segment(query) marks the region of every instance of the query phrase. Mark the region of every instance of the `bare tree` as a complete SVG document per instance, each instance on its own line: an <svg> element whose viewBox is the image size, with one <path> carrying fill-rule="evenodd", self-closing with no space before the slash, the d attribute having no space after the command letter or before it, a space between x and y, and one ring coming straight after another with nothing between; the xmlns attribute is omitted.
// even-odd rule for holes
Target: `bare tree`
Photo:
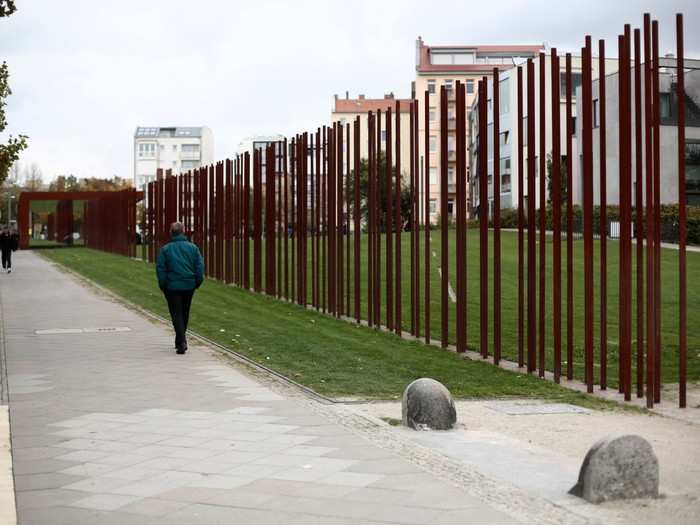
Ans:
<svg viewBox="0 0 700 525"><path fill-rule="evenodd" d="M25 168L25 186L28 191L38 191L42 188L43 184L43 175L41 170L37 163L32 163L29 168Z"/></svg>

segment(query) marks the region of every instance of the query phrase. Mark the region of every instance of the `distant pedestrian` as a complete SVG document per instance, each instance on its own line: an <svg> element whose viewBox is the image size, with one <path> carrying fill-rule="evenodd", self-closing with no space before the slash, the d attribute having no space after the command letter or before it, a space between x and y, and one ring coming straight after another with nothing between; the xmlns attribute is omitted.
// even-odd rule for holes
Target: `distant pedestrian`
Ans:
<svg viewBox="0 0 700 525"><path fill-rule="evenodd" d="M184 225L179 222L173 222L170 227L171 239L159 252L156 267L158 283L167 300L173 326L176 332L175 345L178 354L184 354L187 349L186 332L188 324L190 308L194 292L202 284L204 276L204 268L202 256L197 246L190 242L184 234Z"/></svg>
<svg viewBox="0 0 700 525"><path fill-rule="evenodd" d="M16 251L18 247L18 235L6 227L0 234L0 247L2 262L2 269L8 273L11 273L12 265L12 252Z"/></svg>

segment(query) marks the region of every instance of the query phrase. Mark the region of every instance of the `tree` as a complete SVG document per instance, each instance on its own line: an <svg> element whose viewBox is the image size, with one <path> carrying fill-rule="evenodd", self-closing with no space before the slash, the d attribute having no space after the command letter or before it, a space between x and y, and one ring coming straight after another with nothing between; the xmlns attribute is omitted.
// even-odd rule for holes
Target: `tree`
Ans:
<svg viewBox="0 0 700 525"><path fill-rule="evenodd" d="M19 159L19 155L27 146L27 136L21 134L16 137L10 135L6 144L0 144L0 185L7 177L11 166ZM7 123L5 109L6 104L5 100L12 92L9 86L9 72L6 62L3 61L0 67L0 133L6 129ZM0 17L5 17L9 16L16 11L15 0L0 0Z"/></svg>
<svg viewBox="0 0 700 525"><path fill-rule="evenodd" d="M564 203L567 201L568 193L567 168L566 163L566 157L562 156L560 163L560 194L561 202ZM552 204L553 186L553 177L552 179L553 164L551 154L548 154L546 159L547 181L547 186L548 196L547 200L548 204Z"/></svg>
<svg viewBox="0 0 700 525"><path fill-rule="evenodd" d="M379 199L379 226L381 231L385 231L386 217L386 175L387 171L386 160L384 153L380 153L378 160L378 173L379 181L378 185ZM367 159L362 159L360 166L360 210L362 222L366 224L368 220L369 188L369 163ZM411 196L410 191L406 184L402 184L401 189L401 211L402 223L406 223L411 214ZM354 172L351 172L348 182L347 192L345 197L350 205L351 214L354 214ZM392 209L395 205L395 173L392 169L391 177L392 187ZM402 181L405 181L406 177L402 176Z"/></svg>
<svg viewBox="0 0 700 525"><path fill-rule="evenodd" d="M25 178L24 185L28 191L38 191L42 188L43 184L43 175L41 170L37 163L32 163L30 167L25 170Z"/></svg>

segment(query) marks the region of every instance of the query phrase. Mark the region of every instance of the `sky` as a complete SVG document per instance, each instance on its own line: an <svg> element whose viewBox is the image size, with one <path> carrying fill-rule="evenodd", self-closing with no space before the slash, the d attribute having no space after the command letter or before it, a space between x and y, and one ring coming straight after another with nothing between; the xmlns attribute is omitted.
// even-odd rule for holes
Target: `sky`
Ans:
<svg viewBox="0 0 700 525"><path fill-rule="evenodd" d="M4 141L8 133L29 135L29 148L22 154L22 165L39 164L46 182L61 174L82 177L133 177L133 136L136 126L209 126L215 137L215 158L220 159L234 155L240 141L245 137L280 133L290 135L328 123L334 94L355 96L380 97L389 92L408 98L415 75L415 40L420 34L427 45L544 43L561 51L579 53L585 34L607 39L608 50L618 49L616 39L626 22L640 27L644 11L659 19L660 52L675 52L675 12L685 13L686 57L700 58L700 32L694 30L700 21L700 3L696 0L602 0L550 1L363 0L287 1L258 0L17 0L18 12L0 21L0 60L7 60L13 94L7 101L8 128L0 137Z"/></svg>

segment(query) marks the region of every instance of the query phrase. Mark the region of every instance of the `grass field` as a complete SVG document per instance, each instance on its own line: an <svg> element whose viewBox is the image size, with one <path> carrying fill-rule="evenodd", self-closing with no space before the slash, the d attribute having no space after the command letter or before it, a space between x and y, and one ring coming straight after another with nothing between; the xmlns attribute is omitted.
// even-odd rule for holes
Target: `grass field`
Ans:
<svg viewBox="0 0 700 525"><path fill-rule="evenodd" d="M677 382L678 364L678 251L664 248L661 255L662 300L661 346L664 383ZM502 283L501 298L502 334L502 352L506 359L517 360L518 314L518 273L517 234L513 232L502 232ZM611 386L616 386L618 359L618 285L618 241L607 241L607 305L608 381ZM700 326L700 289L696 283L700 282L700 253L688 251L688 377L690 381L700 379L700 331L696 327ZM467 266L467 330L468 348L478 351L480 342L479 247L479 230L471 229L468 233ZM584 312L583 241L575 239L573 261L574 288L573 313L574 346L573 350L575 378L583 379ZM441 323L440 278L439 272L441 245L439 231L432 231L431 240L431 336L439 340ZM553 320L552 239L548 236L546 244L547 287L546 292L546 369L553 370ZM594 345L596 382L599 376L600 342L600 247L598 241L594 241ZM410 235L406 232L402 238L402 322L405 330L410 329ZM566 368L566 250L564 240L562 246L562 367ZM493 238L489 236L489 352L493 351ZM362 317L367 319L367 239L363 236L361 254L361 295ZM424 246L421 232L420 267L420 309L421 333L424 333ZM455 233L453 229L449 234L450 263L449 268L449 282L456 289ZM633 353L636 353L636 264L633 259L632 271ZM385 269L385 243L382 238L381 270L382 274L382 322L386 322ZM449 342L454 344L456 340L456 305L449 300ZM309 300L311 300L311 277L309 273ZM537 322L538 313L534 311L533 322ZM636 374L633 360L633 379Z"/></svg>
<svg viewBox="0 0 700 525"><path fill-rule="evenodd" d="M389 399L398 397L409 382L423 376L432 377L444 383L456 397L490 397L519 396L543 398L598 408L609 408L617 405L571 391L534 377L502 370L482 362L469 361L452 353L342 321L296 306L209 280L196 294L191 319L192 329L326 395ZM70 250L53 250L42 252L43 256L67 267L102 285L139 306L160 315L167 316L166 304L156 284L153 265L83 248Z"/></svg>

